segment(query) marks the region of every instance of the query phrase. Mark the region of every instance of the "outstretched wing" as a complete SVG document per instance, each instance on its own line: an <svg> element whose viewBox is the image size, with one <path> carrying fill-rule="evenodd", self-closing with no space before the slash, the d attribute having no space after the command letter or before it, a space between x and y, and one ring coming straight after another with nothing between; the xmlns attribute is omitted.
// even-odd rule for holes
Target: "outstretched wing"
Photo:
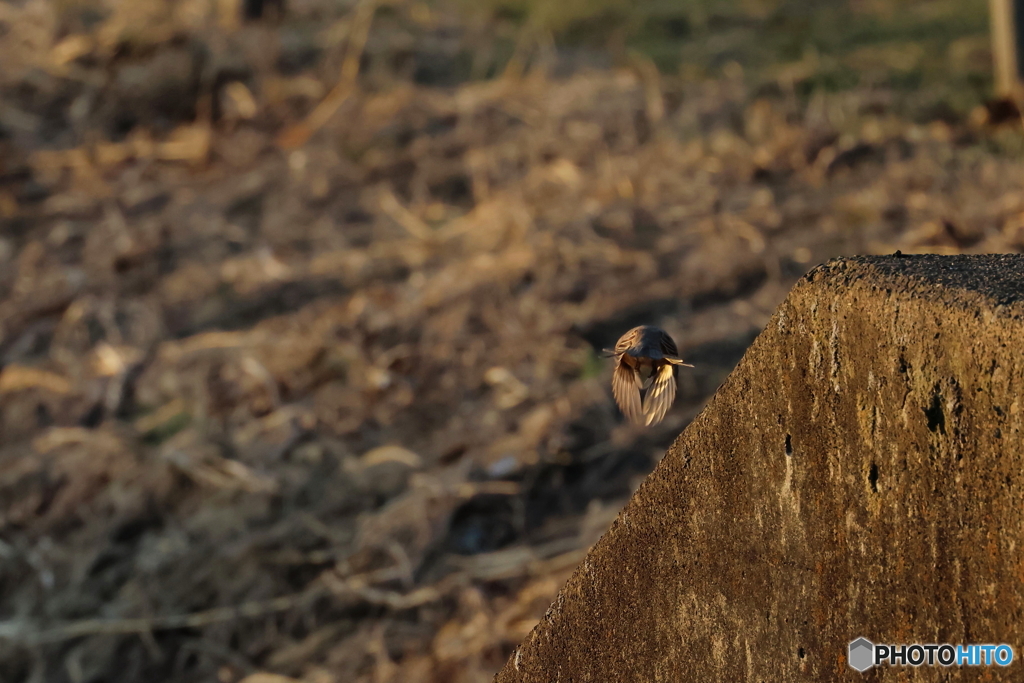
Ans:
<svg viewBox="0 0 1024 683"><path fill-rule="evenodd" d="M674 401L676 393L676 381L672 364L665 364L660 367L652 384L645 395L642 408L645 419L645 424L649 426L660 422L664 417Z"/></svg>
<svg viewBox="0 0 1024 683"><path fill-rule="evenodd" d="M640 394L635 371L623 361L619 360L614 371L612 382L613 397L623 413L632 423L639 424L643 422L641 409Z"/></svg>
<svg viewBox="0 0 1024 683"><path fill-rule="evenodd" d="M640 341L643 329L642 325L631 329L622 335L617 341L613 351L617 354L625 353Z"/></svg>

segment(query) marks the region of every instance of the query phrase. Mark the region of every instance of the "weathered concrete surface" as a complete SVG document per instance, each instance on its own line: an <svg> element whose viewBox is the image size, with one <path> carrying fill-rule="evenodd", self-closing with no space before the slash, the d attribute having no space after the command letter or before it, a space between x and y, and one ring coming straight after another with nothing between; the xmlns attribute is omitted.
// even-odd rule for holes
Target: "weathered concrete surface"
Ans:
<svg viewBox="0 0 1024 683"><path fill-rule="evenodd" d="M1024 680L1024 524L1024 355L1024 256L918 256L839 259L810 273L793 291L705 410L680 437L567 584L548 613L496 677L497 682L945 680ZM1009 668L885 668L859 674L846 666L847 644L861 635L877 643L1009 643L1017 656Z"/></svg>

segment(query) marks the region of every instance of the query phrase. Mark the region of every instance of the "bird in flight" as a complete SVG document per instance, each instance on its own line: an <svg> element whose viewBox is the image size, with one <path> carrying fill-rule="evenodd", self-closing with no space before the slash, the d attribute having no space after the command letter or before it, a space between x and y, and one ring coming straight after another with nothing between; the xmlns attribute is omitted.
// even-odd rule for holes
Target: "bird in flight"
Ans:
<svg viewBox="0 0 1024 683"><path fill-rule="evenodd" d="M656 326L644 325L633 328L620 337L613 350L606 350L607 354L614 357L616 362L612 382L613 394L618 405L627 418L635 424L654 425L661 421L674 401L676 393L675 366L694 367L680 358L674 341L668 333ZM645 390L641 401L641 390Z"/></svg>

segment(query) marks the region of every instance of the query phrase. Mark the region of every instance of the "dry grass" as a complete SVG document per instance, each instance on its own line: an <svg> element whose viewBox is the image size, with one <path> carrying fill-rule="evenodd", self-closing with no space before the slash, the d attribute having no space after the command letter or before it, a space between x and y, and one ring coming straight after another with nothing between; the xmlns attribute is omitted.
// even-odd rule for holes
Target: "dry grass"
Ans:
<svg viewBox="0 0 1024 683"><path fill-rule="evenodd" d="M233 24L213 3L120 3L96 26L68 31L51 3L3 5L0 168L0 678L6 681L486 681L545 611L557 590L670 439L694 416L800 273L831 256L850 253L1019 251L1024 243L1024 170L1007 150L1020 142L1017 128L988 126L981 110L971 120L912 123L890 108L884 88L798 97L793 70L758 95L740 73L718 80L663 78L640 58L631 68L552 78L540 71L448 89L397 83L372 89L344 74L348 17L329 24L315 60L284 73L281 61L297 60L293 25ZM607 388L609 371L593 353L641 320L664 326L697 369L683 376L678 404L658 429L639 432L621 422ZM214 67L183 75L174 65L197 45L207 45ZM379 55L390 33L371 33L366 50ZM222 16L216 31L195 17Z"/></svg>

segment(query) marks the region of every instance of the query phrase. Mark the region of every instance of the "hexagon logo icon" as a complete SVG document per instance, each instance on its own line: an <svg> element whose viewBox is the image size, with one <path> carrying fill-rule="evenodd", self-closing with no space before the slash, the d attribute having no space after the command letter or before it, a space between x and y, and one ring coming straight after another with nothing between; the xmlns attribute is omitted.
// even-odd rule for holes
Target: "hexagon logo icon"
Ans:
<svg viewBox="0 0 1024 683"><path fill-rule="evenodd" d="M848 665L859 672L864 672L873 666L874 644L862 637L849 643L848 652Z"/></svg>

